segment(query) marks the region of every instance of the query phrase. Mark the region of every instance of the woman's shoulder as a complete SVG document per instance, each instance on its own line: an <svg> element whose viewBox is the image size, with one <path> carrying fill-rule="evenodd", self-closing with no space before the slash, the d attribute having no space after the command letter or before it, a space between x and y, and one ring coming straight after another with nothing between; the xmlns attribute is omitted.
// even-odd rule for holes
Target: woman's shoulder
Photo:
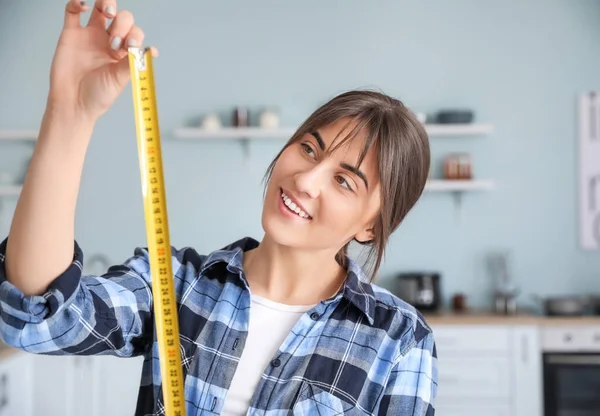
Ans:
<svg viewBox="0 0 600 416"><path fill-rule="evenodd" d="M175 275L179 271L185 271L187 275L192 275L196 276L201 273L216 266L221 265L230 269L235 268L241 268L243 252L258 244L257 241L249 237L245 237L220 248L206 250L199 249L191 245L170 245L172 263ZM136 269L145 268L149 271L149 264L151 257L148 247L144 246L139 246L134 249L134 254L125 261L125 265Z"/></svg>
<svg viewBox="0 0 600 416"><path fill-rule="evenodd" d="M383 287L373 283L368 283L372 291L374 300L375 318L374 325L386 327L388 331L400 338L404 338L402 344L406 345L407 341L410 343L420 343L425 339L431 336L433 331L420 311L410 304Z"/></svg>

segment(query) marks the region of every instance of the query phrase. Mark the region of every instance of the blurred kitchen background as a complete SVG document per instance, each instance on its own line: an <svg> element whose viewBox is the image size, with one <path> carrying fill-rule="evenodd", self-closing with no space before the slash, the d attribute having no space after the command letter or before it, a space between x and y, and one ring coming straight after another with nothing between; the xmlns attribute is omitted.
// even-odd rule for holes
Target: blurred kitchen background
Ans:
<svg viewBox="0 0 600 416"><path fill-rule="evenodd" d="M421 308L436 332L440 362L440 389L437 415L600 416L600 264L600 100L592 92L600 92L600 1L568 0L413 2L406 1L244 2L121 0L117 8L131 10L146 34L146 44L158 47L161 56L154 61L172 245L193 247L205 254L246 235L261 239L262 180L266 167L292 132L315 108L338 93L355 88L375 88L398 98L417 113L429 128L433 156L431 179L425 194L392 237L377 282ZM45 104L51 60L63 21L63 2L0 0L0 236L6 236ZM87 156L77 210L76 235L88 259L86 271L97 272L132 255L134 247L146 244L131 88L97 124ZM33 357L7 349L0 354L0 415L81 415L91 402L96 415L133 415L139 379L139 359Z"/></svg>

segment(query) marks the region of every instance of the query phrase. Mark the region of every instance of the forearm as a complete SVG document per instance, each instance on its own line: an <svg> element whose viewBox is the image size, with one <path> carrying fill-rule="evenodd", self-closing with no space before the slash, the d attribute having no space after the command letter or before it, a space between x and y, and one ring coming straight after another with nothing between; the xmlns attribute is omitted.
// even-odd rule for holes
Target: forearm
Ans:
<svg viewBox="0 0 600 416"><path fill-rule="evenodd" d="M86 151L94 126L92 121L79 119L74 116L47 109L41 124L39 135L14 214L7 245L5 266L8 280L27 295L43 293L54 278L63 273L73 260L75 209Z"/></svg>

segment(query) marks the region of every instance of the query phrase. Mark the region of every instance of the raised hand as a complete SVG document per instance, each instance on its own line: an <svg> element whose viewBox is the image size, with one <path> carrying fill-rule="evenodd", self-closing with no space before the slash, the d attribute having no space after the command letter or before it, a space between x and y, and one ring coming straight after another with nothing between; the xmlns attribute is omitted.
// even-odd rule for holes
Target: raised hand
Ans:
<svg viewBox="0 0 600 416"><path fill-rule="evenodd" d="M70 0L65 7L64 26L59 39L51 67L48 103L52 110L72 116L84 118L93 122L106 112L126 86L130 78L127 51L128 47L142 46L144 35L143 30L134 24L134 17L131 12L117 9L115 0L97 0L92 7L84 2ZM81 14L89 11L91 7L91 14L87 25L83 26L80 21ZM153 55L157 56L157 50L153 48ZM111 19L110 27L106 27Z"/></svg>

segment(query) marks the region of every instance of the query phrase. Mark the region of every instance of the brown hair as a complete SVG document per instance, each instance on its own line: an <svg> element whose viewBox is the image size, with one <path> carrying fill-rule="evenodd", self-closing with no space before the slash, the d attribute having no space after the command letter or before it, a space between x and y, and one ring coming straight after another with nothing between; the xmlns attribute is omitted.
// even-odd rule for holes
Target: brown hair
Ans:
<svg viewBox="0 0 600 416"><path fill-rule="evenodd" d="M424 127L410 110L400 101L382 93L368 90L355 90L340 94L324 104L312 113L297 130L267 168L265 180L268 184L274 167L282 152L305 135L346 117L356 125L330 152L356 137L360 131L366 131L366 139L358 162L359 166L369 150L373 147L377 153L381 192L381 207L374 224L374 240L360 243L370 247L366 263L371 266L370 279L373 280L380 266L388 238L399 225L420 197L425 187L430 167L430 156L429 139ZM345 267L349 242L337 253L336 260Z"/></svg>

